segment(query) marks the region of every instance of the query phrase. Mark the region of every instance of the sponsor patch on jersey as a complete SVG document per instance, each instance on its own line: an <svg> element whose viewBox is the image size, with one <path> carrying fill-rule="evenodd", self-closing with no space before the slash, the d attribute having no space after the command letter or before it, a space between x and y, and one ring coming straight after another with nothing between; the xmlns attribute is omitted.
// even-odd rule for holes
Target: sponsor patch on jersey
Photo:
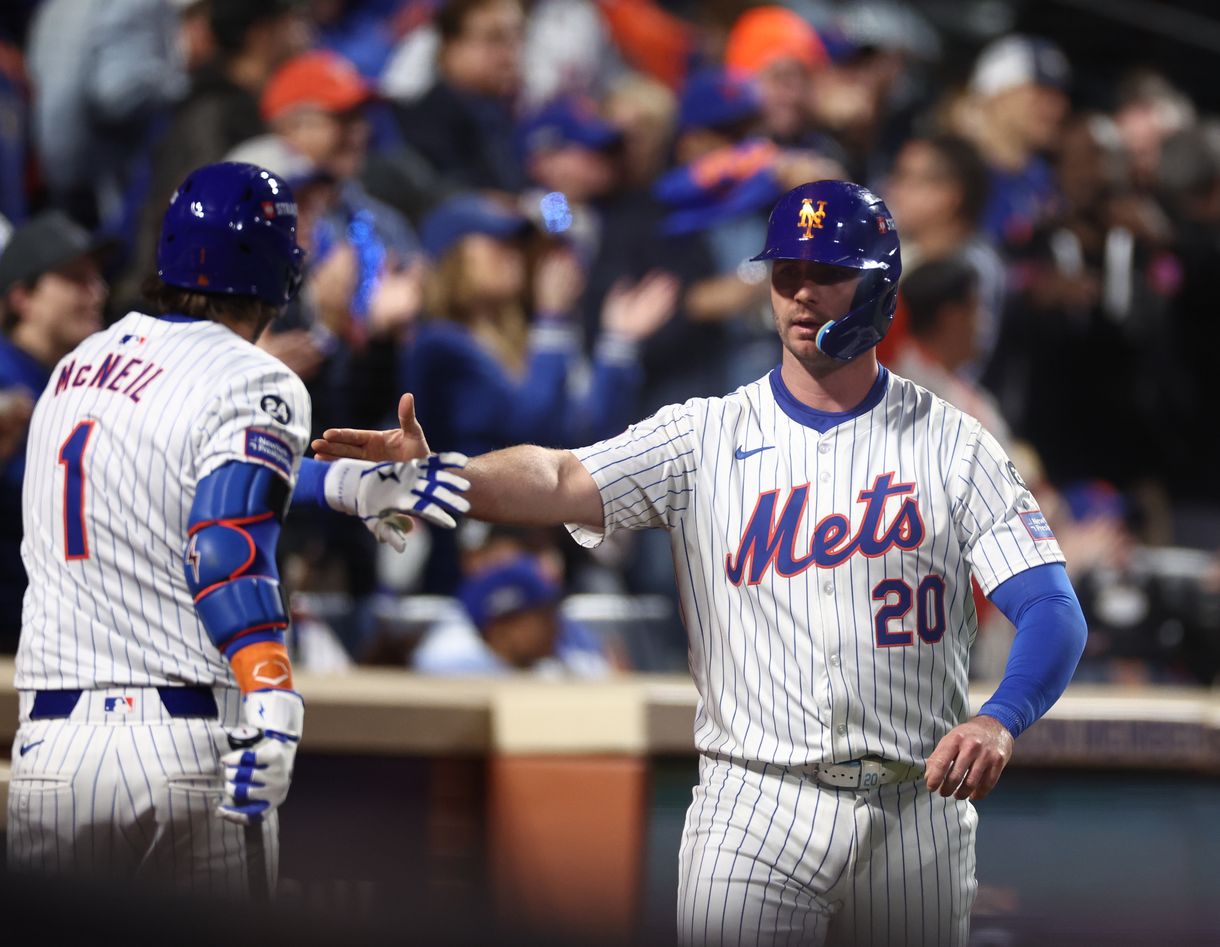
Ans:
<svg viewBox="0 0 1220 947"><path fill-rule="evenodd" d="M246 456L263 462L273 467L287 478L291 478L293 463L293 453L286 443L273 435L254 429L247 429L245 441L245 452Z"/></svg>
<svg viewBox="0 0 1220 947"><path fill-rule="evenodd" d="M118 697L108 697L104 698L104 712L109 713L128 714L134 710L134 697L130 696L120 696Z"/></svg>
<svg viewBox="0 0 1220 947"><path fill-rule="evenodd" d="M285 425L289 424L292 418L292 413L287 403L277 395L269 394L263 396L260 403L262 409L278 422Z"/></svg>
<svg viewBox="0 0 1220 947"><path fill-rule="evenodd" d="M1038 510L1020 513L1020 518L1034 541L1053 540L1055 537L1043 513Z"/></svg>

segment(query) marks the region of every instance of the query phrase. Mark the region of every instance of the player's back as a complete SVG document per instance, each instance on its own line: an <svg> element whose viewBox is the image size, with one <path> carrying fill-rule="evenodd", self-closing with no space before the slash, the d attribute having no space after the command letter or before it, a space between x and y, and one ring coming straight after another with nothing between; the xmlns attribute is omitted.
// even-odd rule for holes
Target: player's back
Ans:
<svg viewBox="0 0 1220 947"><path fill-rule="evenodd" d="M302 384L285 366L223 326L212 321L132 314L88 339L60 362L36 407L31 423L23 497L24 523L23 559L29 577L17 667L19 689L226 682L230 672L197 618L182 568L188 519L199 479L230 459L247 459L275 468L291 481L295 457L287 442L301 444L309 426L309 403Z"/></svg>

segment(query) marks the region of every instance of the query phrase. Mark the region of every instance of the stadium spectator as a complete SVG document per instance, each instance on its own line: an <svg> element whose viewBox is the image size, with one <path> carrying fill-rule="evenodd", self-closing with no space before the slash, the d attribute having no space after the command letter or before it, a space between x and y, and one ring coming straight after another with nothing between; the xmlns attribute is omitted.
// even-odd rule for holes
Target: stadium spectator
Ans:
<svg viewBox="0 0 1220 947"><path fill-rule="evenodd" d="M762 6L745 11L734 23L727 38L725 49L725 65L729 70L754 81L759 89L764 133L780 145L808 146L813 127L814 75L828 60L824 46L813 27L796 13L779 6Z"/></svg>
<svg viewBox="0 0 1220 947"><path fill-rule="evenodd" d="M1007 453L1012 446L1010 432L992 396L964 373L977 355L981 306L978 273L965 259L951 257L919 265L905 275L901 288L909 318L909 336L902 344L891 364L896 373L921 385L951 404L976 418L1000 443Z"/></svg>
<svg viewBox="0 0 1220 947"><path fill-rule="evenodd" d="M620 281L606 297L589 380L583 392L573 392L574 373L579 364L579 332L572 319L584 284L584 270L570 249L559 245L544 252L533 275L532 313L524 241L531 228L528 219L487 199L470 195L451 199L430 216L422 229L425 247L436 264L426 286L426 315L400 357L399 386L416 395L418 415L433 444L473 455L503 446L520 437L534 443L563 446L623 429L633 417L641 378L636 359L636 346L672 314L678 286L671 278L657 273L631 286ZM428 563L425 586L429 591L452 592L457 578L456 552L447 536L436 536L437 548Z"/></svg>
<svg viewBox="0 0 1220 947"><path fill-rule="evenodd" d="M516 438L559 447L622 429L631 418L639 383L634 347L672 313L676 288L672 280L659 274L634 286L619 285L606 300L589 390L578 399L570 395L569 376L577 361L578 335L571 319L585 278L580 264L567 247L554 247L543 253L533 277L534 319L529 321L526 253L521 238L532 229L528 219L477 196L464 196L443 204L425 223L423 234L426 250L437 263L426 288L427 319L419 325L402 361L401 388L416 393L420 420L436 444L472 455L500 447Z"/></svg>
<svg viewBox="0 0 1220 947"><path fill-rule="evenodd" d="M19 48L0 36L0 249L2 249L12 224L25 218L27 199L25 190L28 153L27 130L28 123L27 84L22 53Z"/></svg>
<svg viewBox="0 0 1220 947"><path fill-rule="evenodd" d="M26 579L20 555L22 481L25 469L25 425L34 401L42 394L58 361L88 336L101 328L106 289L98 260L109 248L59 211L51 210L36 216L16 230L0 257L0 303L3 314L3 335L0 339L0 389L5 395L0 405L8 455L0 463L0 481L4 487L0 504L0 653L15 652Z"/></svg>
<svg viewBox="0 0 1220 947"><path fill-rule="evenodd" d="M1057 189L1053 168L1042 155L1055 145L1070 105L1066 93L1071 69L1062 51L1047 40L1011 34L993 42L978 57L970 83L972 105L966 127L959 130L976 144L992 172L991 191L983 222L985 232L999 244L1010 247L1026 246L1036 229L1057 210Z"/></svg>
<svg viewBox="0 0 1220 947"><path fill-rule="evenodd" d="M191 87L186 99L178 105L152 153L151 182L139 219L134 250L128 270L116 293L120 303L138 304L142 282L152 271L161 217L177 184L195 167L221 160L234 146L265 131L258 104L264 84L281 64L308 45L308 24L299 10L298 0L267 0L255 4L247 0L209 0L209 19L214 47L214 55L191 76Z"/></svg>
<svg viewBox="0 0 1220 947"><path fill-rule="evenodd" d="M488 675L527 671L553 677L567 675L585 678L603 677L613 669L598 639L585 628L561 616L559 609L561 586L544 572L533 557L522 555L472 574L462 585L458 595L469 621L449 621L430 631L412 655L415 670L436 675Z"/></svg>
<svg viewBox="0 0 1220 947"><path fill-rule="evenodd" d="M710 68L694 73L684 85L679 103L674 151L675 162L680 165L689 164L721 149L737 145L756 129L762 113L762 103L755 84L724 69Z"/></svg>
<svg viewBox="0 0 1220 947"><path fill-rule="evenodd" d="M1036 230L1024 254L1012 268L1012 306L986 380L1018 434L1037 445L1051 479L1060 484L1098 475L1124 489L1156 470L1167 453L1162 379L1172 360L1166 349L1172 337L1165 324L1169 298L1178 289L1178 264L1168 253L1168 229L1163 213L1144 196L1132 190L1111 120L1084 113L1067 125L1060 144L1061 212ZM1124 442L1132 425L1145 431L1148 454L1130 451ZM1062 423L1065 403L1091 419L1079 428ZM1083 358L1107 368L1087 374L1069 368Z"/></svg>
<svg viewBox="0 0 1220 947"><path fill-rule="evenodd" d="M1172 222L1181 284L1164 324L1164 337L1172 342L1172 369L1160 372L1160 378L1171 399L1160 420L1169 429L1164 460L1164 475L1173 496L1184 502L1213 504L1216 496L1214 470L1220 467L1220 440L1196 435L1213 424L1212 394L1216 369L1215 351L1220 350L1220 325L1214 317L1215 279L1220 270L1220 122L1213 118L1167 138L1159 164L1159 189Z"/></svg>
<svg viewBox="0 0 1220 947"><path fill-rule="evenodd" d="M628 187L635 189L647 188L666 169L672 144L677 103L672 92L658 81L637 73L627 73L613 83L603 103L604 114L609 124L621 131L623 138L622 154L624 179Z"/></svg>
<svg viewBox="0 0 1220 947"><path fill-rule="evenodd" d="M976 149L966 140L950 133L910 138L899 152L883 193L902 235L904 271L911 272L920 262L959 258L970 264L976 272L981 307L975 343L976 357L967 370L977 375L990 359L999 333L1005 302L1005 265L989 239L979 229L989 196L990 180L988 171ZM893 341L885 339L882 358L894 352L905 332L903 325L894 326Z"/></svg>
<svg viewBox="0 0 1220 947"><path fill-rule="evenodd" d="M188 41L199 36L198 25L207 17L204 3L186 0L48 0L38 10L30 30L27 66L33 91L35 140L52 202L91 226L122 227L132 186L140 190L147 185L147 151L163 127L171 107L188 93L188 72L199 66L207 47Z"/></svg>
<svg viewBox="0 0 1220 947"><path fill-rule="evenodd" d="M1130 165L1131 182L1139 189L1152 190L1157 186L1163 146L1168 139L1193 127L1197 119L1195 107L1186 95L1161 74L1148 69L1137 69L1123 79L1117 90L1117 106L1113 117Z"/></svg>
<svg viewBox="0 0 1220 947"><path fill-rule="evenodd" d="M424 157L438 175L450 185L515 192L525 183L515 141L514 105L520 90L524 13L518 0L451 0L439 8L435 22L441 40L437 54L438 80L419 100L400 106L397 113L405 140Z"/></svg>
<svg viewBox="0 0 1220 947"><path fill-rule="evenodd" d="M325 259L331 247L345 242L355 249L358 266L357 287L350 304L352 320L345 335L360 348L368 337L391 337L416 316L421 268L412 264L420 250L413 229L400 213L370 196L359 179L367 155L369 128L363 109L373 96L373 90L347 61L332 53L315 51L301 54L284 64L268 81L261 100L262 113L271 130L271 135L251 140L229 155L237 161L276 140L334 181L337 191L331 211L319 221L314 236L315 261Z"/></svg>

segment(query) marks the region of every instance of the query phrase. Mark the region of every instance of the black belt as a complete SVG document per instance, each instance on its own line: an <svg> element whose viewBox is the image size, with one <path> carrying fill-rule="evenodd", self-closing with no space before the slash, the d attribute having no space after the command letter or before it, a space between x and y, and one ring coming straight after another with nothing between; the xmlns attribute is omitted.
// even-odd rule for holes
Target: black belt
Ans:
<svg viewBox="0 0 1220 947"><path fill-rule="evenodd" d="M214 694L209 687L156 687L165 711L173 718L198 718L217 719L218 710ZM30 716L30 720L49 719L61 719L69 717L82 696L83 690L66 690L40 691L35 693Z"/></svg>

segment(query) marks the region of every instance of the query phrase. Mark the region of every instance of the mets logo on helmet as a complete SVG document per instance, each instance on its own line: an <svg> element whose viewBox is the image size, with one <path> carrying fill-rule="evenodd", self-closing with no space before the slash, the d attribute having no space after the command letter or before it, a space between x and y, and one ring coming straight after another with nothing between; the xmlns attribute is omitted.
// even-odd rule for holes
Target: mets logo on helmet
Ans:
<svg viewBox="0 0 1220 947"><path fill-rule="evenodd" d="M818 199L816 211L813 206L813 198L804 198L799 212L798 227L803 228L804 232L799 239L804 240L813 238L813 229L823 229L823 221L826 216L826 208L827 201Z"/></svg>

